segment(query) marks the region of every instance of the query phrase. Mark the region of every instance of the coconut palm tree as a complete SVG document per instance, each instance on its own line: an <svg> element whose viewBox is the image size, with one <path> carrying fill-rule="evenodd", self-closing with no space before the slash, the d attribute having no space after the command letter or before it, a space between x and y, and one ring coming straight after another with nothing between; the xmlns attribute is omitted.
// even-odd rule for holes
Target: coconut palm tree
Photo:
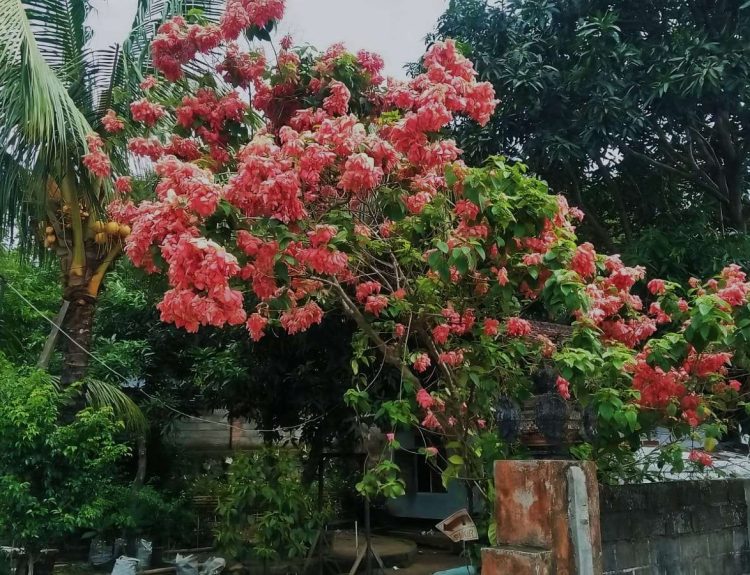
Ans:
<svg viewBox="0 0 750 575"><path fill-rule="evenodd" d="M102 212L110 198L111 182L93 177L82 165L81 157L88 152L86 135L101 130L100 119L108 108L122 106L150 70L149 43L160 23L175 14L190 14L212 20L219 16L224 0L137 0L137 12L126 41L101 52L90 49L92 32L85 22L92 10L91 0L0 0L0 143L0 239L41 257L41 243L59 260L63 285L64 327L74 341L66 341L61 382L65 386L85 377L95 308L104 277L122 251L123 230L115 224L103 231ZM125 173L128 161L124 146L109 151L115 173Z"/></svg>

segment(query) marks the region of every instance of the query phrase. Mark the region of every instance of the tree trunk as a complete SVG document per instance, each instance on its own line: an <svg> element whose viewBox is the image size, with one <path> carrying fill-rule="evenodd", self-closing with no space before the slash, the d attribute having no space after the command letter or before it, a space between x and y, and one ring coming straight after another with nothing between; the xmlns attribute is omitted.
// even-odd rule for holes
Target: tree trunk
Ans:
<svg viewBox="0 0 750 575"><path fill-rule="evenodd" d="M145 433L141 433L137 439L137 469L133 484L136 489L144 485L147 468L147 442Z"/></svg>
<svg viewBox="0 0 750 575"><path fill-rule="evenodd" d="M589 225L592 232L596 237L600 246L609 253L614 253L615 250L610 233L601 223L597 214L584 203L580 187L577 176L570 169L569 173L571 178L572 198L575 205L585 213L584 222Z"/></svg>
<svg viewBox="0 0 750 575"><path fill-rule="evenodd" d="M730 199L730 203L729 207L730 213L730 219L737 230L743 233L747 233L747 225L745 219L741 193L733 193Z"/></svg>
<svg viewBox="0 0 750 575"><path fill-rule="evenodd" d="M82 289L77 289L73 294L66 294L70 304L64 326L65 332L71 337L66 339L66 348L64 355L61 377L61 384L66 387L81 380L86 374L89 363L89 352L91 341L94 316L97 299L89 295Z"/></svg>

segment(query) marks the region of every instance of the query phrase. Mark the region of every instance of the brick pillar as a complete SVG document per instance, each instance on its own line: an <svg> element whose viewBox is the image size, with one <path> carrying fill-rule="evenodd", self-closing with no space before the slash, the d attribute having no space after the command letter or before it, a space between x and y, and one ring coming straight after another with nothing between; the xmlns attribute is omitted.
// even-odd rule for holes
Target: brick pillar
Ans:
<svg viewBox="0 0 750 575"><path fill-rule="evenodd" d="M521 461L510 460L495 462L495 515L497 527L497 547L482 550L482 575L600 575L602 571L601 544L599 524L599 504L595 465L590 462L563 460L535 460Z"/></svg>

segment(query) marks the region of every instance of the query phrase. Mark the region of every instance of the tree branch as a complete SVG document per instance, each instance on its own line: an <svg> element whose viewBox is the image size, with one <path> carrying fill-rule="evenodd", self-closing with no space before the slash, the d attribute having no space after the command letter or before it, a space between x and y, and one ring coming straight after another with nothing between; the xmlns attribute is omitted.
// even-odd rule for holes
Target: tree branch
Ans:
<svg viewBox="0 0 750 575"><path fill-rule="evenodd" d="M728 203L729 199L722 194L718 186L713 181L709 184L703 181L696 181L691 173L681 170L653 159L646 155L636 151L628 147L624 147L623 151L636 157L660 169L676 175L687 180L694 180L696 184L713 195L715 198L724 203Z"/></svg>
<svg viewBox="0 0 750 575"><path fill-rule="evenodd" d="M393 350L375 331L354 303L340 284L336 281L321 280L332 286L340 296L344 310L355 322L360 329L367 335L370 340L380 352L386 362L399 370L403 378L415 385L417 389L422 387L421 383L417 377L406 366L399 356L395 354Z"/></svg>

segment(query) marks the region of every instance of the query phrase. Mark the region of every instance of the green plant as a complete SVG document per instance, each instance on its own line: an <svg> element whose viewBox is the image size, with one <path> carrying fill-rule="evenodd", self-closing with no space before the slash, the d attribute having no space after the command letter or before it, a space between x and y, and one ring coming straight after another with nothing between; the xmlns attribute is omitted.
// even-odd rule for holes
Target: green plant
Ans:
<svg viewBox="0 0 750 575"><path fill-rule="evenodd" d="M250 454L236 457L229 468L226 490L220 497L218 509L220 521L217 531L217 544L226 553L238 559L269 559L302 557L307 553L325 516L317 508L313 490L302 483L301 476L301 466L292 453L278 448L267 448Z"/></svg>
<svg viewBox="0 0 750 575"><path fill-rule="evenodd" d="M123 428L109 407L84 409L68 422L60 422L60 414L69 397L61 393L46 373L38 370L17 370L0 355L0 538L26 549L31 573L38 551L75 530L95 524L106 510L106 492L114 474L115 464L128 450L126 446L116 442L116 436Z"/></svg>

